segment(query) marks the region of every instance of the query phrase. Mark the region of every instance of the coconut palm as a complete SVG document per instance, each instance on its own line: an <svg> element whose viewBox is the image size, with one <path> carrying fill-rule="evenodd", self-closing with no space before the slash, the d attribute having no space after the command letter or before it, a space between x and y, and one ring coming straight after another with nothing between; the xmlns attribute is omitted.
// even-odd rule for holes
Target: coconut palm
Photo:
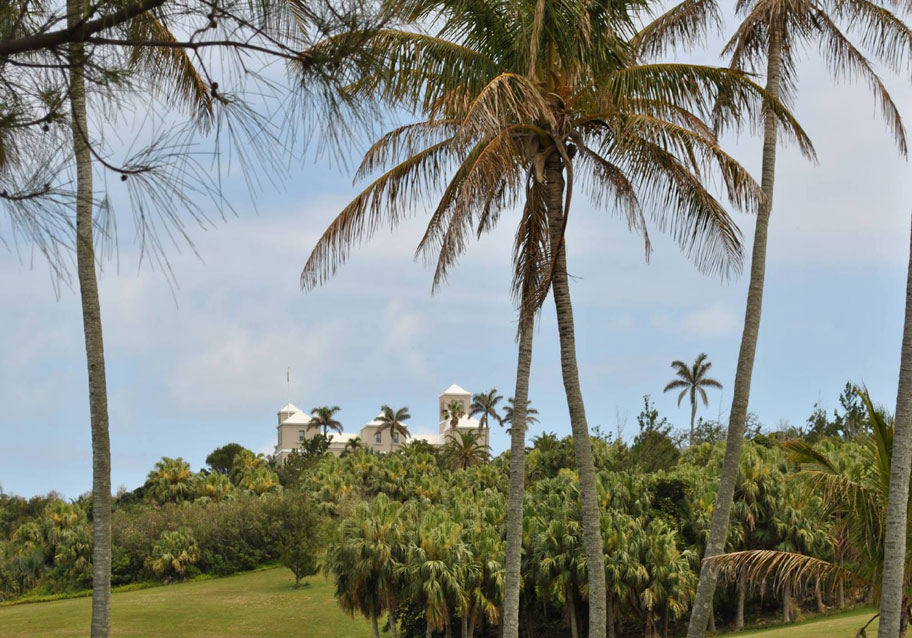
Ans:
<svg viewBox="0 0 912 638"><path fill-rule="evenodd" d="M445 463L452 469L463 469L486 462L488 458L488 446L479 443L479 436L476 432L468 431L455 431L450 435L450 439L443 448L442 457Z"/></svg>
<svg viewBox="0 0 912 638"><path fill-rule="evenodd" d="M163 457L160 461L156 462L154 468L149 474L146 482L147 492L154 501L160 504L178 502L192 498L194 491L194 475L189 464L180 457L176 458Z"/></svg>
<svg viewBox="0 0 912 638"><path fill-rule="evenodd" d="M479 421L479 430L489 428L489 419L493 420L503 425L503 418L497 411L497 404L504 398L498 394L496 389L492 389L485 393L475 394L472 399L469 411L469 416L481 415Z"/></svg>
<svg viewBox="0 0 912 638"><path fill-rule="evenodd" d="M585 175L594 205L616 209L634 230L646 235L644 211L651 213L658 227L669 231L703 271L722 274L736 271L740 262L740 235L721 203L703 187L702 176L717 166L729 201L752 210L760 200L759 188L741 167L719 147L715 134L704 122L722 93L736 97L718 111L726 120L735 115L758 118L762 106L809 150L807 141L788 112L742 74L728 70L682 64L638 65L630 42L636 34L633 13L646 5L640 0L593 4L570 0L556 12L540 2L499 0L470 8L444 0L422 4L421 12L439 14L441 28L436 34L387 29L365 43L364 58L377 60L376 72L363 74L363 64L353 65L347 100L379 99L425 119L390 131L376 142L364 157L358 177L383 170L336 218L318 242L302 272L302 286L312 289L331 275L347 257L352 246L368 238L382 225L397 225L418 199L434 196L438 202L417 253L436 260L435 290L444 280L473 235L488 231L515 202L523 203L514 250L514 296L519 302L521 347L535 313L552 287L558 319L563 372L580 474L588 559L593 567L602 563L594 467L577 370L564 237L574 185ZM600 637L605 626L603 569L590 569L590 628ZM505 618L506 638L514 638L515 614L509 585Z"/></svg>
<svg viewBox="0 0 912 638"><path fill-rule="evenodd" d="M333 417L342 409L338 406L320 406L312 409L311 422L307 424L307 429L322 429L322 433L325 438L329 429L341 433L343 429L342 423Z"/></svg>
<svg viewBox="0 0 912 638"><path fill-rule="evenodd" d="M441 419L448 421L451 428L456 428L459 422L466 414L465 406L461 401L453 400L443 407L441 413Z"/></svg>
<svg viewBox="0 0 912 638"><path fill-rule="evenodd" d="M818 48L836 80L845 77L859 78L869 85L901 152L906 154L906 138L899 112L872 64L856 47L849 35L853 34L889 68L898 70L906 59L912 40L912 31L886 7L864 0L741 0L735 5L741 21L725 48L732 69L765 72L767 92L777 97L790 98L797 92L798 78L796 63L798 52L806 48ZM768 232L773 202L777 145L781 126L772 113L768 111L763 122L761 186L764 195L756 220L744 325L734 384L724 462L705 557L724 552L738 464L748 410L749 394L760 324L765 272ZM707 26L718 26L721 19L720 3L715 0L685 0L655 21L641 34L639 45L645 53L661 53L672 43L688 42L703 36ZM704 560L687 638L703 638L715 585L715 574L707 570ZM887 626L893 632L898 621L897 602Z"/></svg>
<svg viewBox="0 0 912 638"><path fill-rule="evenodd" d="M388 430L391 435L399 436L406 439L411 436L405 421L411 418L408 407L402 407L395 411L387 405L381 406L381 414L375 419L382 424L377 429L378 434Z"/></svg>
<svg viewBox="0 0 912 638"><path fill-rule="evenodd" d="M885 553L891 559L886 561L882 580L881 621L878 634L880 638L895 636L897 631L903 632L903 610L908 610L909 602L905 589L909 576L905 565L897 558L907 556L909 480L912 463L912 247L910 247L909 271L907 277L906 304L895 417L895 431L884 539Z"/></svg>
<svg viewBox="0 0 912 638"><path fill-rule="evenodd" d="M357 452L363 449L363 443L360 437L355 436L347 441L341 454L341 456L346 456L353 453Z"/></svg>
<svg viewBox="0 0 912 638"><path fill-rule="evenodd" d="M526 402L525 416L523 420L525 424L527 430L530 425L539 423L538 415L539 413L537 409L531 407L531 401ZM511 396L508 400L508 405L504 406L503 411L503 421L512 425L514 421L514 398ZM512 427L506 429L506 431L511 434Z"/></svg>
<svg viewBox="0 0 912 638"><path fill-rule="evenodd" d="M783 445L790 453L793 461L802 464L798 475L805 479L807 490L823 499L821 504L844 526L849 549L841 563L827 549L838 530L829 529L830 539L812 538L824 534L819 528L801 531L815 519L824 520L823 515L804 512L805 498L788 508L781 502L775 509L782 538L779 549L742 551L719 555L709 560L710 566L733 579L744 578L753 585L770 584L776 592L782 594L822 582L834 587L839 581L853 586L870 588L879 599L882 575L888 560L883 540L885 535L885 514L889 497L894 435L894 427L873 404L866 390L859 389L871 426L871 434L862 435L858 472L846 472L839 460L798 439L787 440ZM904 635L910 619L908 603L912 589L909 578L912 571L912 555L902 559L904 576L903 591L904 607L897 636Z"/></svg>
<svg viewBox="0 0 912 638"><path fill-rule="evenodd" d="M679 360L672 361L671 366L679 378L671 381L664 387L664 393L672 390L681 389L678 399L678 407L685 396L689 396L691 410L689 444L693 446L694 428L696 414L698 393L705 406L708 406L708 399L705 389L708 387L722 389L722 384L716 380L708 377L706 375L712 364L708 361L706 353L700 353L691 367Z"/></svg>

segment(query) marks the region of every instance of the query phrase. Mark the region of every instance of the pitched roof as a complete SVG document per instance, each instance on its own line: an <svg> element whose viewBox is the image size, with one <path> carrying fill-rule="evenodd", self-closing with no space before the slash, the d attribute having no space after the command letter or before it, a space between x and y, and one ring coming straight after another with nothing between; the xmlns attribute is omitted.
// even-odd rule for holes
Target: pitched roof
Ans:
<svg viewBox="0 0 912 638"><path fill-rule="evenodd" d="M300 412L301 410L289 402L287 405L282 408L277 412L281 413L291 413Z"/></svg>
<svg viewBox="0 0 912 638"><path fill-rule="evenodd" d="M442 393L442 395L466 395L471 396L471 393L456 384L453 384Z"/></svg>
<svg viewBox="0 0 912 638"><path fill-rule="evenodd" d="M300 411L298 411L290 415L289 417L282 421L280 425L308 425L313 420L310 416Z"/></svg>

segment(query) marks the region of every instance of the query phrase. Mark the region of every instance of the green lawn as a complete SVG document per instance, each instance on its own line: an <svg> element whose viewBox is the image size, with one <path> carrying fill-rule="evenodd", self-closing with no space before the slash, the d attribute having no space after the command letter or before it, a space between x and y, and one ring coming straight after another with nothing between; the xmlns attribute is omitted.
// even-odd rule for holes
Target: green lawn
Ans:
<svg viewBox="0 0 912 638"><path fill-rule="evenodd" d="M735 633L725 634L726 638L854 638L857 630L867 622L877 611L871 608L862 608L846 612L815 618L802 622L759 630L752 630ZM867 636L876 636L877 630L876 619L867 629Z"/></svg>
<svg viewBox="0 0 912 638"><path fill-rule="evenodd" d="M368 638L371 634L369 623L360 618L352 619L340 609L333 596L332 586L320 576L312 577L309 586L295 590L293 575L286 569L278 568L243 575L114 594L112 610L113 636L120 638L270 638L299 636L309 638ZM16 605L0 608L0 638L30 638L85 637L89 635L90 598L79 598L50 602Z"/></svg>
<svg viewBox="0 0 912 638"><path fill-rule="evenodd" d="M118 638L280 638L299 636L309 638L370 638L370 625L360 617L352 619L341 611L334 599L331 585L320 577L311 578L311 585L297 590L293 588L293 577L287 569L277 568L243 575L113 594L113 635ZM66 600L0 607L0 638L34 638L85 637L89 634L90 598ZM723 635L727 638L853 638L856 631L876 612L869 607L789 625ZM876 636L876 621L869 627L868 636Z"/></svg>

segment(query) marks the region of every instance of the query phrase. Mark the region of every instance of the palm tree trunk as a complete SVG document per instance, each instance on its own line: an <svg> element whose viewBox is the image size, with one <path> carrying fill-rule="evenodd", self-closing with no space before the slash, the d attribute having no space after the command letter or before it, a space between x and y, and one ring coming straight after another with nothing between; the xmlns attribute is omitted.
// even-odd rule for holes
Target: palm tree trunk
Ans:
<svg viewBox="0 0 912 638"><path fill-rule="evenodd" d="M724 459L704 559L723 553L726 542L748 408L751 381L761 317L768 229L773 201L777 139L777 125L774 113L767 112L764 125L764 137L761 175L761 187L764 197L757 214L744 325L736 373ZM703 561L686 638L703 638L718 573ZM782 59L781 42L774 28L770 35L768 48L767 91L777 99L781 92L781 67Z"/></svg>
<svg viewBox="0 0 912 638"><path fill-rule="evenodd" d="M906 303L894 428L889 494L885 525L884 548L884 558L878 638L896 638L900 633L903 611L903 591L906 563L906 542L910 471L912 464L912 248L910 248L910 258L907 279Z"/></svg>
<svg viewBox="0 0 912 638"><path fill-rule="evenodd" d="M378 614L374 609L371 613L371 625L374 638L380 638L380 635L378 621Z"/></svg>
<svg viewBox="0 0 912 638"><path fill-rule="evenodd" d="M694 443L694 432L696 409L696 398L695 395L692 399L692 406L690 423L690 427L689 446L692 447Z"/></svg>
<svg viewBox="0 0 912 638"><path fill-rule="evenodd" d="M432 638L433 634L433 631L429 622L428 622L426 627L425 638Z"/></svg>
<svg viewBox="0 0 912 638"><path fill-rule="evenodd" d="M388 618L389 625L392 638L398 638L398 634L397 621L394 608L392 605L389 605Z"/></svg>
<svg viewBox="0 0 912 638"><path fill-rule="evenodd" d="M460 638L468 638L469 635L468 630L468 617L464 616L461 619L461 631Z"/></svg>
<svg viewBox="0 0 912 638"><path fill-rule="evenodd" d="M845 608L845 589L844 582L840 579L837 584L836 596L837 600L837 607L841 610Z"/></svg>
<svg viewBox="0 0 912 638"><path fill-rule="evenodd" d="M608 638L616 638L616 614L617 612L616 605L613 599L610 596L606 602L607 624L607 634Z"/></svg>
<svg viewBox="0 0 912 638"><path fill-rule="evenodd" d="M107 638L110 634L111 600L111 510L110 447L102 325L95 262L93 230L93 184L91 151L88 144L84 59L84 46L80 41L70 44L68 56L70 65L70 99L74 153L76 164L76 245L77 267L83 319L88 378L93 461L92 505L93 541L91 638ZM67 25L72 29L82 21L83 3L78 0L67 0Z"/></svg>
<svg viewBox="0 0 912 638"><path fill-rule="evenodd" d="M451 622L447 621L445 625L445 638L452 638L452 626Z"/></svg>
<svg viewBox="0 0 912 638"><path fill-rule="evenodd" d="M525 462L525 427L533 343L534 315L527 299L520 301L520 315L518 355L513 414L511 428L510 477L507 513L506 534L504 606L502 626L504 638L519 638L519 623L521 576L521 565Z"/></svg>
<svg viewBox="0 0 912 638"><path fill-rule="evenodd" d="M819 578L815 585L815 596L817 608L817 612L821 614L825 613L826 609L824 603L822 594L822 590Z"/></svg>
<svg viewBox="0 0 912 638"><path fill-rule="evenodd" d="M716 626L714 612L714 604L712 599L710 602L709 614L708 619L708 631L714 633L716 632Z"/></svg>
<svg viewBox="0 0 912 638"><path fill-rule="evenodd" d="M546 203L548 211L552 250L557 250L554 271L552 275L552 290L555 304L560 341L562 375L568 404L581 494L581 509L587 565L589 592L589 638L606 638L606 592L603 548L601 534L596 475L584 405L580 384L576 356L573 314L567 273L565 244L560 237L563 220L563 206L564 184L562 160L553 153L546 162Z"/></svg>
<svg viewBox="0 0 912 638"><path fill-rule="evenodd" d="M568 586L565 605L565 611L568 617L571 633L571 638L579 638L579 631L577 621L575 598L571 589Z"/></svg>
<svg viewBox="0 0 912 638"><path fill-rule="evenodd" d="M740 574L737 585L737 594L738 598L735 623L735 631L740 630L744 628L744 611L747 586L745 574Z"/></svg>
<svg viewBox="0 0 912 638"><path fill-rule="evenodd" d="M477 611L471 614L467 630L466 638L471 638L474 636L477 617Z"/></svg>

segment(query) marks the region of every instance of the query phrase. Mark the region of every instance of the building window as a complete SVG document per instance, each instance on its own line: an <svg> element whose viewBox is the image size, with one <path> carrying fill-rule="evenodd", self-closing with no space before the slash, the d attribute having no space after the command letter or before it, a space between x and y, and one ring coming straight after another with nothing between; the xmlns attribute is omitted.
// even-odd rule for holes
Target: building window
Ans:
<svg viewBox="0 0 912 638"><path fill-rule="evenodd" d="M393 432L391 435L393 444L398 444L399 442L399 434L398 432Z"/></svg>
<svg viewBox="0 0 912 638"><path fill-rule="evenodd" d="M298 433L299 442L304 442L306 439L306 431L304 430L299 430Z"/></svg>
<svg viewBox="0 0 912 638"><path fill-rule="evenodd" d="M375 443L381 443L382 441L382 433L380 432L376 432L375 435Z"/></svg>

